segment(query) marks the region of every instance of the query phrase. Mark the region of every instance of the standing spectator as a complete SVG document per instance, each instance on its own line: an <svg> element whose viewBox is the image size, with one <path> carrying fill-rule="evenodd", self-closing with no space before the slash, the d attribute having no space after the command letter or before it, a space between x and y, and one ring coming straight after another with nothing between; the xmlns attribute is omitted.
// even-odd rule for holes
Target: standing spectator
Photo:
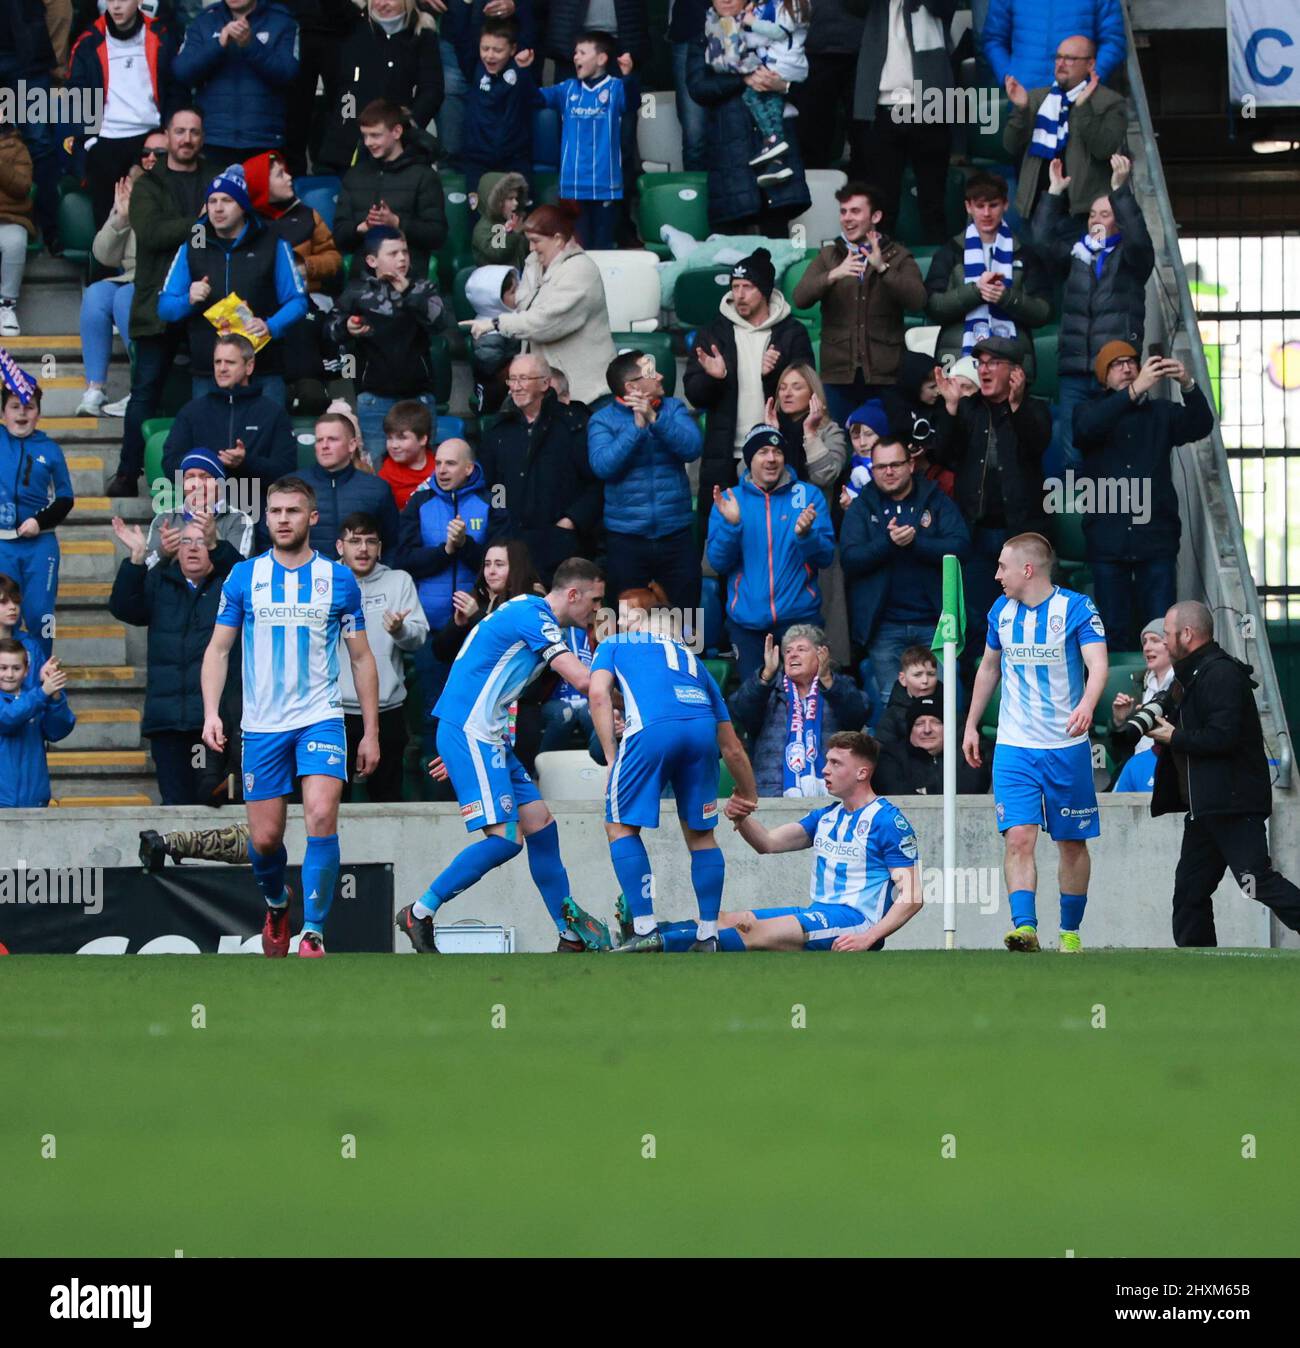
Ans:
<svg viewBox="0 0 1300 1348"><path fill-rule="evenodd" d="M912 163L923 242L939 244L946 234L945 195L952 129L947 123L924 120L914 102L915 87L945 95L955 86L949 30L957 0L843 0L848 12L865 18L858 60L853 105L856 161L869 168L882 193L880 203L888 228L896 230L905 164Z"/></svg>
<svg viewBox="0 0 1300 1348"><path fill-rule="evenodd" d="M416 490L424 486L434 469L432 442L435 420L428 406L419 400L404 400L394 404L384 416L385 454L377 475L390 486L399 514L403 510Z"/></svg>
<svg viewBox="0 0 1300 1348"><path fill-rule="evenodd" d="M636 116L635 86L627 80L633 64L628 54L619 55L606 33L581 33L572 49L575 77L537 91L542 104L555 110L561 118L560 200L573 203L577 210L577 230L585 247L610 250L616 246L617 221L624 194L623 153L623 118Z"/></svg>
<svg viewBox="0 0 1300 1348"><path fill-rule="evenodd" d="M235 294L253 315L241 333L260 346L257 357L259 368L251 380L267 397L284 404L283 347L277 340L307 313L306 289L290 245L267 228L253 210L241 164L233 164L209 183L201 225L178 250L158 296L158 314L166 322L187 322L194 398L214 388L213 353L219 330L205 315L208 308Z"/></svg>
<svg viewBox="0 0 1300 1348"><path fill-rule="evenodd" d="M792 83L766 67L745 75L713 70L708 63L703 33L686 48L686 85L691 98L707 110L708 208L710 228L723 233L745 233L756 225L760 233L773 237L786 235L788 222L809 208L811 200L797 141L784 152L784 162L791 172L787 178L761 186L748 162L763 151L763 139L744 101L745 92L789 95Z"/></svg>
<svg viewBox="0 0 1300 1348"><path fill-rule="evenodd" d="M50 802L50 781L44 745L67 738L77 722L64 694L67 676L56 659L47 660L40 671L39 686L24 687L29 668L29 653L19 641L0 638L0 808L45 808Z"/></svg>
<svg viewBox="0 0 1300 1348"><path fill-rule="evenodd" d="M213 372L215 387L186 403L177 413L164 443L163 468L169 478L178 471L185 456L198 448L215 455L228 478L255 480L263 490L279 478L296 472L297 453L292 424L282 404L260 392L253 382L256 360L251 343L245 337L231 334L218 337L213 347Z"/></svg>
<svg viewBox="0 0 1300 1348"><path fill-rule="evenodd" d="M354 513L343 521L337 545L338 557L357 579L366 616L366 634L379 674L379 765L365 780L369 803L396 802L402 799L404 750L408 739L405 709L406 695L403 654L420 650L430 633L411 575L382 564L378 522L365 513ZM349 763L354 763L364 729L361 706L348 660L340 663L339 692L343 706Z"/></svg>
<svg viewBox="0 0 1300 1348"><path fill-rule="evenodd" d="M198 521L202 528L205 543L212 555L213 567L223 579L237 563L251 554L254 535L253 521L248 513L231 505L223 485L226 480L225 468L213 452L201 448L187 452L176 469L181 479L181 501L177 509L155 513L146 538L145 565L150 568L175 557L185 528L191 521Z"/></svg>
<svg viewBox="0 0 1300 1348"><path fill-rule="evenodd" d="M346 344L356 357L357 415L367 453L374 468L382 464L386 444L383 424L386 414L398 401L415 400L423 403L436 415L430 340L444 310L434 282L412 272L410 254L405 235L392 227L375 226L364 234L365 270L350 279L330 319L331 339L340 346Z"/></svg>
<svg viewBox="0 0 1300 1348"><path fill-rule="evenodd" d="M431 258L447 237L447 228L443 187L430 159L428 148L412 131L401 108L382 98L366 105L359 118L363 151L343 178L336 210L334 237L345 252L359 251L369 230L380 226L402 231L410 250L410 272L419 279L427 275Z"/></svg>
<svg viewBox="0 0 1300 1348"><path fill-rule="evenodd" d="M767 405L765 423L778 429L782 436L786 463L797 476L815 485L828 489L838 480L847 459L847 440L844 432L827 413L827 394L815 369L808 364L793 364L786 367L779 379L775 396Z"/></svg>
<svg viewBox="0 0 1300 1348"><path fill-rule="evenodd" d="M543 358L535 354L518 355L510 364L508 398L498 419L484 435L479 459L486 479L509 514L512 535L524 540L543 583L549 587L555 567L572 555L595 559L603 504L603 488L588 459L586 410L561 403L549 387L550 369Z"/></svg>
<svg viewBox="0 0 1300 1348"><path fill-rule="evenodd" d="M911 794L943 795L944 788L943 707L941 697L914 700L906 712L907 736L884 745L873 779L873 787L879 794L894 797ZM985 748L979 766L972 766L961 754L957 754L956 794L985 794L990 790L991 772Z"/></svg>
<svg viewBox="0 0 1300 1348"><path fill-rule="evenodd" d="M114 205L93 239L91 253L97 263L112 274L87 286L82 296L79 328L81 336L86 385L75 416L125 416L128 398L108 405L104 393L115 326L124 343L129 340L130 313L133 299L136 242L129 218L129 202L137 179L166 155L167 133L156 128L147 135L140 160L115 186Z"/></svg>
<svg viewBox="0 0 1300 1348"><path fill-rule="evenodd" d="M204 117L209 155L219 166L240 162L264 150L285 145L287 93L299 70L298 25L288 10L269 0L219 0L190 21L172 68L176 79L196 90L196 102Z"/></svg>
<svg viewBox="0 0 1300 1348"><path fill-rule="evenodd" d="M840 561L848 588L852 640L857 658L862 660L863 683L876 707L882 710L900 668L900 657L906 648L931 642L942 609L942 564L945 553L965 558L970 544L969 532L956 505L931 480L916 480L908 450L897 433L886 433L873 450L872 477L846 511L841 530Z"/></svg>
<svg viewBox="0 0 1300 1348"><path fill-rule="evenodd" d="M895 383L904 351L904 312L924 310L927 293L916 261L906 247L878 232L883 213L878 189L853 181L836 191L842 237L822 247L795 287L794 303L799 309L820 305L822 313L821 374L826 383L830 417L841 424L853 409Z"/></svg>
<svg viewBox="0 0 1300 1348"><path fill-rule="evenodd" d="M1127 127L1127 103L1122 95L1101 86L1096 64L1096 45L1087 37L1071 36L1061 41L1056 50L1053 84L1028 90L1009 74L1004 82L1013 109L1002 139L1008 154L1022 156L1015 207L1023 222L1031 222L1039 198L1047 186L1047 166L1054 157L1062 159L1070 177L1069 214L1084 217L1094 199L1107 191L1111 157L1124 149Z"/></svg>
<svg viewBox="0 0 1300 1348"><path fill-rule="evenodd" d="M1054 57L1062 40L1078 34L1091 40L1096 46L1096 69L1100 80L1107 83L1125 62L1126 42L1122 0L1059 0L1047 6L1039 0L991 0L982 30L982 47L997 85L1004 86L1009 76L1029 90L1050 84Z"/></svg>
<svg viewBox="0 0 1300 1348"><path fill-rule="evenodd" d="M33 165L29 151L17 129L3 120L3 109L0 109L0 338L20 336L21 329L16 310L26 266L27 248L36 233L30 194L33 180Z"/></svg>
<svg viewBox="0 0 1300 1348"><path fill-rule="evenodd" d="M184 337L183 325L165 323L158 311L158 296L177 248L186 244L203 207L211 168L201 157L204 136L201 116L191 108L175 111L167 123L167 156L147 169L132 189L129 207L131 228L136 242L135 286L129 321L129 334L135 353L118 468L104 489L109 497L137 497L144 456L143 423L157 413L176 352Z"/></svg>
<svg viewBox="0 0 1300 1348"><path fill-rule="evenodd" d="M566 681L560 681L547 699L541 705L541 738L538 752L551 752L572 748L587 749L595 732L587 695ZM591 634L587 629L571 626L561 629L570 651L590 669L595 652Z"/></svg>
<svg viewBox="0 0 1300 1348"><path fill-rule="evenodd" d="M834 560L835 540L827 505L821 493L795 478L786 466L781 434L769 426L758 426L747 436L743 449L746 469L737 488L724 492L715 485L706 548L707 559L722 580L730 634L738 653L738 674L743 679L762 666L767 637L779 641L793 624L822 625L821 594L817 574Z"/></svg>
<svg viewBox="0 0 1300 1348"><path fill-rule="evenodd" d="M466 144L465 122L468 87L464 69L467 63L472 66L478 52L481 33L486 20L512 19L518 24L517 45L519 52L537 53L537 30L534 18L534 0L463 0L455 4L433 0L432 8L444 8L439 25L440 47L445 85L444 102L438 118L438 137L445 150L453 156L459 154Z"/></svg>
<svg viewBox="0 0 1300 1348"><path fill-rule="evenodd" d="M574 235L574 213L557 206L542 206L531 212L523 224L530 249L517 295L515 311L490 320L480 318L466 324L474 340L493 330L523 342L525 351L541 355L552 369L562 369L569 379L574 400L589 404L607 392L606 371L615 354L601 274Z"/></svg>
<svg viewBox="0 0 1300 1348"><path fill-rule="evenodd" d="M208 763L214 756L202 743L203 705L200 678L203 656L214 629L223 582L238 554L222 568L215 567L205 520L196 517L183 524L171 555L160 565L148 564L148 545L142 529L114 518L114 532L130 553L119 566L109 603L110 613L121 622L148 628L147 684L141 734L149 740L163 805L220 804L226 776L223 763ZM231 701L238 686L237 675L227 686L222 708L222 721L233 724Z"/></svg>
<svg viewBox="0 0 1300 1348"><path fill-rule="evenodd" d="M837 731L862 729L868 712L859 688L846 676L834 673L824 632L817 626L800 624L790 627L779 644L770 634L765 641L762 666L749 675L729 700L730 711L747 735L759 797L818 797L826 794L822 776L827 742Z"/></svg>
<svg viewBox="0 0 1300 1348"><path fill-rule="evenodd" d="M1033 344L1030 330L1046 323L1052 314L1048 281L1034 251L1012 232L1005 219L1008 203L1008 185L1003 177L976 171L966 183L965 202L969 223L964 233L951 238L933 255L926 283L928 317L942 325L934 355L943 362L971 354L977 343L989 335L1013 341L1032 380Z"/></svg>
<svg viewBox="0 0 1300 1348"><path fill-rule="evenodd" d="M20 82L25 85L29 94L48 101L51 91L51 70L55 63L55 55L41 0L0 0L0 88L16 92ZM36 217L47 251L53 256L61 256L62 248L57 235L58 193L60 166L57 125L52 118L22 119L21 137L28 151L36 189ZM0 191L7 192L1 181Z"/></svg>
<svg viewBox="0 0 1300 1348"><path fill-rule="evenodd" d="M356 7L352 0L282 0L299 25L299 62L297 74L288 88L284 150L290 169L296 175L307 174L309 149L313 162L319 162L319 151L329 113L329 96L335 75L337 53L346 40ZM318 112L317 87L323 79L325 95Z"/></svg>
<svg viewBox="0 0 1300 1348"><path fill-rule="evenodd" d="M114 205L116 184L138 163L147 137L185 100L186 92L172 74L178 45L175 32L166 20L141 13L140 0L106 0L103 13L77 40L72 49L69 87L81 92L84 107L102 106L97 128L78 127L81 139L76 156L89 188L96 227L103 225Z"/></svg>
<svg viewBox="0 0 1300 1348"><path fill-rule="evenodd" d="M1175 595L1181 520L1171 467L1173 450L1209 436L1215 417L1206 396L1179 361L1151 356L1140 369L1136 351L1124 342L1107 343L1096 360L1096 375L1108 391L1075 408L1075 440L1083 456L1075 481L1096 487L1091 509L1084 514L1085 551L1095 582L1095 601L1113 649L1136 649L1141 614L1170 609ZM1178 381L1184 402L1150 397L1151 390L1164 379ZM1127 485L1125 494L1103 489L1106 483Z"/></svg>
<svg viewBox="0 0 1300 1348"><path fill-rule="evenodd" d="M20 627L22 608L22 592L17 583L9 576L0 573L0 638L10 638L19 642L29 653L29 666L23 688L35 686L39 681L39 675L46 658L44 650L34 638Z"/></svg>
<svg viewBox="0 0 1300 1348"><path fill-rule="evenodd" d="M318 521L310 530L309 544L323 557L332 559L343 520L353 513L370 514L378 524L381 543L391 557L397 552L399 539L398 516L392 493L386 481L372 473L357 468L359 435L354 421L343 412L328 411L317 419L315 430L315 464L298 475L316 492Z"/></svg>
<svg viewBox="0 0 1300 1348"><path fill-rule="evenodd" d="M687 83L687 54L692 44L702 39L709 0L671 0L667 35L671 52L676 113L682 134L683 169L687 171L707 171L707 110L691 96Z"/></svg>
<svg viewBox="0 0 1300 1348"><path fill-rule="evenodd" d="M963 665L972 675L983 654L987 612L1001 595L995 574L1002 546L1012 537L1025 532L1041 533L1045 527L1042 460L1051 438L1051 413L1046 401L1030 396L1017 344L995 336L979 343L974 350L980 385L979 393L965 398L954 380L936 368L936 378L944 406L934 408L935 444L930 457L955 472L955 500L971 536L971 547L962 565L967 618Z"/></svg>
<svg viewBox="0 0 1300 1348"><path fill-rule="evenodd" d="M761 248L732 267L730 287L719 302L720 319L697 331L694 348L688 357L683 389L692 405L709 414L698 492L698 514L702 532L707 531L714 487L735 486L741 450L750 429L763 422L768 399L774 396L782 373L789 364L815 364L807 329L793 316L784 294L775 288L775 273L768 250Z"/></svg>
<svg viewBox="0 0 1300 1348"><path fill-rule="evenodd" d="M853 115L854 89L859 50L862 44L863 16L849 12L844 0L814 0L806 47L809 65L809 77L795 88L791 97L799 113L795 126L806 169L827 169L839 164L847 139L850 153L849 176L852 181L861 178L862 166L857 161L858 139L849 135Z"/></svg>
<svg viewBox="0 0 1300 1348"><path fill-rule="evenodd" d="M60 556L55 530L74 506L74 494L62 448L39 429L42 394L40 387L21 373L14 375L6 370L0 391L3 401L0 431L0 570L17 582L22 591L24 625L48 657L53 645Z"/></svg>
<svg viewBox="0 0 1300 1348"><path fill-rule="evenodd" d="M465 134L462 148L452 161L465 175L470 192L475 192L484 173L504 171L527 178L533 171L533 145L532 122L537 95L532 52L518 50L518 25L513 18L489 18L484 21L476 49L462 68L467 82L465 97Z"/></svg>
<svg viewBox="0 0 1300 1348"><path fill-rule="evenodd" d="M317 164L319 170L341 176L350 168L359 146L358 112L379 98L407 110L412 125L423 128L434 118L443 102L444 73L434 15L413 0L364 0L354 8L349 28L330 50L325 84L330 107Z"/></svg>
<svg viewBox="0 0 1300 1348"><path fill-rule="evenodd" d="M698 609L701 592L700 556L691 521L691 493L686 465L701 456L702 434L682 401L663 394L663 383L652 358L637 350L618 355L610 364L605 378L613 399L593 414L587 430L591 469L606 483L604 503L607 554L606 593L616 596L628 589L647 588L657 580L673 608Z"/></svg>
<svg viewBox="0 0 1300 1348"><path fill-rule="evenodd" d="M1071 183L1058 159L1049 165L1050 187L1037 206L1033 228L1037 248L1065 283L1059 344L1058 417L1048 469L1055 473L1079 462L1072 435L1074 408L1094 392L1094 367L1100 351L1109 342L1120 340L1141 351L1144 333L1147 281L1155 265L1155 252L1145 221L1129 182L1131 162L1120 154L1112 158L1111 195L1097 197L1090 205L1086 230L1081 237L1077 223L1067 212L1066 192Z"/></svg>

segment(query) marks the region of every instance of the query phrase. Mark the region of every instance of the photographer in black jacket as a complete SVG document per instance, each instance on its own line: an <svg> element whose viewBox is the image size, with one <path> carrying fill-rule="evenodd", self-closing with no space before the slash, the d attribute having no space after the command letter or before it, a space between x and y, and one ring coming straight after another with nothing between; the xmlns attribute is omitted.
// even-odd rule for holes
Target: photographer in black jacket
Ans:
<svg viewBox="0 0 1300 1348"><path fill-rule="evenodd" d="M1300 889L1271 867L1264 823L1271 811L1271 782L1250 667L1232 657L1214 641L1212 613L1201 602L1183 601L1169 609L1165 618L1165 640L1174 664L1174 680L1168 691L1168 719L1158 716L1148 733L1159 747L1151 814L1186 812L1185 829L1173 894L1173 934L1177 946L1216 947L1212 895L1228 867L1246 895L1267 905L1291 930L1300 930Z"/></svg>

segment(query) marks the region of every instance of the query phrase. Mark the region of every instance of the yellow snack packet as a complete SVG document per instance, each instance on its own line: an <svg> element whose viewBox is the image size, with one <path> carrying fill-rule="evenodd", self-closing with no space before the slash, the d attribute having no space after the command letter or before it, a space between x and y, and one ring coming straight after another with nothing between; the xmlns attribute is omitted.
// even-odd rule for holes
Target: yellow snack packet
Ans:
<svg viewBox="0 0 1300 1348"><path fill-rule="evenodd" d="M259 350L270 341L269 333L256 336L248 330L248 325L256 316L246 303L234 291L204 311L204 317L220 332L227 332L243 336L252 343L255 351Z"/></svg>

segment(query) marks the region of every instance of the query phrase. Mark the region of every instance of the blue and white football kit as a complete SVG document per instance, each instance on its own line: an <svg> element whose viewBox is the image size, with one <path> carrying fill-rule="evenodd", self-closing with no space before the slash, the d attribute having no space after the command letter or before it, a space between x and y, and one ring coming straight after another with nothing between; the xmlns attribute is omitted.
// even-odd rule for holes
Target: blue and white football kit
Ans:
<svg viewBox="0 0 1300 1348"><path fill-rule="evenodd" d="M627 109L626 85L622 79L608 74L591 83L572 78L538 90L539 102L556 110L562 119L559 197L576 201L611 200L623 197L621 134L622 117Z"/></svg>
<svg viewBox="0 0 1300 1348"><path fill-rule="evenodd" d="M714 678L688 648L646 631L609 636L597 649L591 670L612 673L623 696L625 732L610 771L606 797L606 821L637 828L658 827L663 789L671 784L680 821L692 830L705 831L716 826L719 771L717 726L731 718ZM611 860L639 936L653 929L653 879L648 854L638 833L611 840ZM700 915L700 940L715 936L725 880L725 862L720 848L714 844L690 850L691 875Z"/></svg>
<svg viewBox="0 0 1300 1348"><path fill-rule="evenodd" d="M1104 627L1091 598L1057 587L1038 605L1030 607L1004 596L990 608L986 644L1001 653L1001 694L993 773L993 787L999 831L1026 824L1045 827L1055 841L1097 837L1100 829L1088 734L1070 735L1066 725L1083 695L1088 677L1082 653L1084 646L1105 641Z"/></svg>

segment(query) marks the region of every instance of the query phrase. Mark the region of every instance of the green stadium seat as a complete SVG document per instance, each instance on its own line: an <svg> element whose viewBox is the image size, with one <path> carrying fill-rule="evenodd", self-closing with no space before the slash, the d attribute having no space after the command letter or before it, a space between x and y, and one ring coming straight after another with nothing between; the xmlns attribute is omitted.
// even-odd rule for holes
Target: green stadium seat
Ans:
<svg viewBox="0 0 1300 1348"><path fill-rule="evenodd" d="M724 696L739 682L736 676L736 661L731 657L704 658L701 662L714 679Z"/></svg>
<svg viewBox="0 0 1300 1348"><path fill-rule="evenodd" d="M59 235L63 245L64 256L67 260L88 266L91 258L91 250L96 232L94 214L90 196L84 192L68 192L59 202L57 212Z"/></svg>
<svg viewBox="0 0 1300 1348"><path fill-rule="evenodd" d="M657 369L663 376L665 394L673 396L677 385L677 366L670 334L661 331L651 332L615 332L611 334L617 352L639 350L654 357Z"/></svg>
<svg viewBox="0 0 1300 1348"><path fill-rule="evenodd" d="M1053 403L1057 400L1059 385L1059 353L1060 331L1059 325L1053 324L1036 330L1033 335L1035 366L1032 393Z"/></svg>
<svg viewBox="0 0 1300 1348"><path fill-rule="evenodd" d="M1054 511L1048 516L1048 535L1060 562L1077 564L1086 561L1086 546L1083 525L1084 515L1076 510Z"/></svg>
<svg viewBox="0 0 1300 1348"><path fill-rule="evenodd" d="M440 175L443 188L448 229L446 238L436 255L437 265L436 276L444 293L452 291L456 271L472 262L471 238L472 234L471 214L464 174L445 172ZM430 279L435 279L435 271L431 264Z"/></svg>
<svg viewBox="0 0 1300 1348"><path fill-rule="evenodd" d="M469 278L477 268L472 265L467 265L458 270L454 278L451 293L451 301L454 317L457 322L470 321L475 317L475 311L466 296L466 285Z"/></svg>
<svg viewBox="0 0 1300 1348"><path fill-rule="evenodd" d="M142 433L146 440L158 431L165 431L169 430L175 418L163 417L153 417L145 420L142 424Z"/></svg>
<svg viewBox="0 0 1300 1348"><path fill-rule="evenodd" d="M710 324L720 318L719 305L730 284L730 270L727 266L706 270L686 271L678 278L674 291L674 310L679 328L687 330Z"/></svg>
<svg viewBox="0 0 1300 1348"><path fill-rule="evenodd" d="M991 739L996 737L998 717L1000 704L1000 683L995 688L988 704L980 719L979 730L981 735Z"/></svg>
<svg viewBox="0 0 1300 1348"><path fill-rule="evenodd" d="M809 308L796 308L794 302L794 292L800 280L820 249L806 249L805 257L791 264L781 278L780 289L790 304L792 314L805 325L815 347L820 340L822 321L820 304L816 304Z"/></svg>
<svg viewBox="0 0 1300 1348"><path fill-rule="evenodd" d="M154 432L146 438L144 460L145 490L159 502L159 509L170 509L173 492L171 484L167 481L163 465L164 448L169 430L165 428Z"/></svg>
<svg viewBox="0 0 1300 1348"><path fill-rule="evenodd" d="M707 189L690 182L670 182L658 181L648 186L642 186L637 205L637 221L641 236L647 248L663 259L671 258L671 249L661 240L660 228L666 224L682 230L697 240L704 240L709 233ZM641 184L651 177L660 178L668 175L642 175Z"/></svg>
<svg viewBox="0 0 1300 1348"><path fill-rule="evenodd" d="M972 162L981 166L1000 166L1006 163L1009 156L1003 144L1003 131L1009 122L1012 111L1009 99L1004 92L998 90L998 116L994 124L995 130L987 133L982 129L982 123L977 122L967 126L967 152Z"/></svg>
<svg viewBox="0 0 1300 1348"><path fill-rule="evenodd" d="M532 187L533 205L552 204L559 200L559 176L557 171L535 170L530 179Z"/></svg>
<svg viewBox="0 0 1300 1348"><path fill-rule="evenodd" d="M314 425L306 428L295 426L294 434L297 450L297 467L302 470L316 466Z"/></svg>
<svg viewBox="0 0 1300 1348"><path fill-rule="evenodd" d="M921 243L923 235L917 202L915 179L912 167L909 163L903 173L898 218L892 231L893 235L909 246ZM946 232L950 235L958 233L966 223L964 200L965 175L960 168L949 168L945 197Z"/></svg>

